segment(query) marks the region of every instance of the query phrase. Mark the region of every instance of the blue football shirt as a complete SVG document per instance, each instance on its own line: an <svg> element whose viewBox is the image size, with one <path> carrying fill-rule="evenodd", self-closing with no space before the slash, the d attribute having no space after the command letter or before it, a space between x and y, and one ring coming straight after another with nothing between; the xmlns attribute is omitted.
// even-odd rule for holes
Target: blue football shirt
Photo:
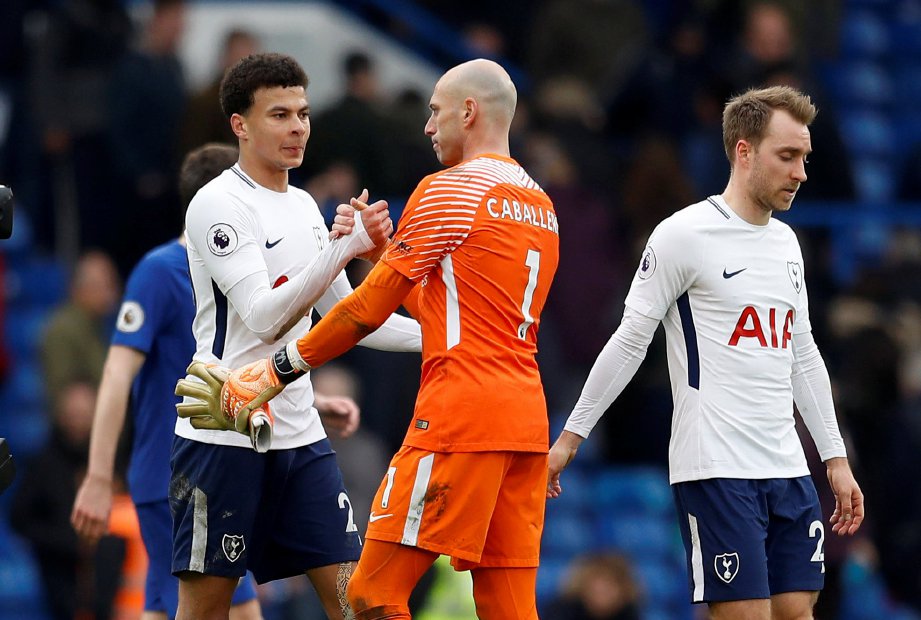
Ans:
<svg viewBox="0 0 921 620"><path fill-rule="evenodd" d="M150 251L138 263L129 278L111 344L130 347L146 354L146 359L132 386L132 410L134 422L134 434L131 457L127 475L130 494L135 503L167 499L170 474L169 460L176 417L175 405L180 399L173 394L177 379L183 376L195 350L192 326L195 310L185 248L174 240Z"/></svg>

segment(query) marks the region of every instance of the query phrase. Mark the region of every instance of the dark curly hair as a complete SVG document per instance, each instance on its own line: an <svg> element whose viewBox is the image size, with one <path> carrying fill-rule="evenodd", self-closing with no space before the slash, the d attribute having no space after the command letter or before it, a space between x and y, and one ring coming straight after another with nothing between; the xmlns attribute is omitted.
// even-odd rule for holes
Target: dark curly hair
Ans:
<svg viewBox="0 0 921 620"><path fill-rule="evenodd" d="M219 97L224 114L229 118L234 114L245 114L253 104L255 92L261 88L303 86L306 90L308 83L308 77L296 60L290 56L276 53L262 53L245 57L227 71L220 85Z"/></svg>

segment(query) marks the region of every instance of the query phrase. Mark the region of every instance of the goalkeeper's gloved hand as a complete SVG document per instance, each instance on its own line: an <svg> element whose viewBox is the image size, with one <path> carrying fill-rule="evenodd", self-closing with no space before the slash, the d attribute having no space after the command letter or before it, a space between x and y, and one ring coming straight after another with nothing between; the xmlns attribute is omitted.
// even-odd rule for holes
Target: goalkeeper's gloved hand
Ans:
<svg viewBox="0 0 921 620"><path fill-rule="evenodd" d="M217 430L233 430L250 436L253 447L258 452L265 452L270 448L274 420L267 402L282 391L285 385L307 372L309 368L297 352L296 341L292 341L287 347L279 350L270 358L251 363L232 371L225 368L193 362L187 370L189 374L199 378L202 382L189 379L180 379L176 388L176 395L189 397L198 401L177 404L177 411L180 417L189 418L194 428Z"/></svg>

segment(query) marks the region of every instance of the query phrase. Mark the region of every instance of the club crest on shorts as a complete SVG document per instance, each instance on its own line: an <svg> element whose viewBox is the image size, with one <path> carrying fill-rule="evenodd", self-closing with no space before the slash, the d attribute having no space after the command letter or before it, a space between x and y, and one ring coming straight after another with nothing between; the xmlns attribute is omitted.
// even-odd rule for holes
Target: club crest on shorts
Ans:
<svg viewBox="0 0 921 620"><path fill-rule="evenodd" d="M641 259L637 274L639 278L643 280L647 279L653 275L656 269L657 263L656 256L651 246L647 246L644 251L643 255Z"/></svg>
<svg viewBox="0 0 921 620"><path fill-rule="evenodd" d="M803 279L802 268L798 262L787 262L788 274L796 292L798 293L802 290Z"/></svg>
<svg viewBox="0 0 921 620"><path fill-rule="evenodd" d="M714 559L714 568L719 578L724 582L728 584L734 579L738 572L740 562L738 552L716 555Z"/></svg>
<svg viewBox="0 0 921 620"><path fill-rule="evenodd" d="M244 539L242 535L234 535L224 534L222 541L222 548L225 555L230 562L234 562L240 558L246 548Z"/></svg>
<svg viewBox="0 0 921 620"><path fill-rule="evenodd" d="M224 223L219 223L210 227L206 236L209 249L215 256L225 256L231 253L237 248L238 242L238 236L234 228L228 224Z"/></svg>

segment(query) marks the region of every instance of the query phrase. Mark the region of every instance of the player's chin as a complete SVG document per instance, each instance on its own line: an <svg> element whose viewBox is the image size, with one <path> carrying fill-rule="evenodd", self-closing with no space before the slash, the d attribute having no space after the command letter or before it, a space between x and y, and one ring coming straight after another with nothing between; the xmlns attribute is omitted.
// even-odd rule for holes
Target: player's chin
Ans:
<svg viewBox="0 0 921 620"><path fill-rule="evenodd" d="M303 149L287 148L283 150L283 157L286 165L290 168L298 167L303 163L304 153Z"/></svg>

